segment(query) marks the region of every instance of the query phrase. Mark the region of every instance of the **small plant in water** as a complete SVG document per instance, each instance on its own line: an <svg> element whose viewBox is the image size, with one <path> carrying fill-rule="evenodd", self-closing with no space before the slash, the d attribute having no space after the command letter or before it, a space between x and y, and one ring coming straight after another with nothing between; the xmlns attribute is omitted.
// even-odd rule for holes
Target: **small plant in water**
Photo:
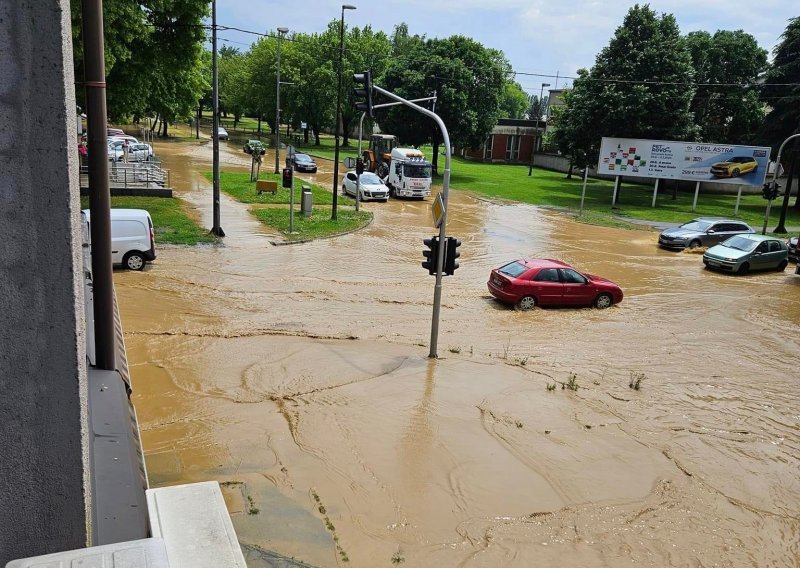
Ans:
<svg viewBox="0 0 800 568"><path fill-rule="evenodd" d="M392 564L396 565L404 562L405 560L403 556L401 555L399 551L392 556L391 560Z"/></svg>
<svg viewBox="0 0 800 568"><path fill-rule="evenodd" d="M645 374L640 372L635 372L631 371L630 376L629 388L636 390L640 390L642 382L647 378Z"/></svg>
<svg viewBox="0 0 800 568"><path fill-rule="evenodd" d="M548 391L553 391L556 389L557 385L555 382L551 384L549 383L547 383L546 387Z"/></svg>
<svg viewBox="0 0 800 568"><path fill-rule="evenodd" d="M260 509L256 507L255 506L252 496L248 495L247 498L249 507L248 508L248 514L253 515L257 515L260 511Z"/></svg>
<svg viewBox="0 0 800 568"><path fill-rule="evenodd" d="M461 347L459 346L450 346L449 349L450 352L456 354L461 352Z"/></svg>
<svg viewBox="0 0 800 568"><path fill-rule="evenodd" d="M572 371L569 376L567 381L564 386L568 389L573 391L577 391L579 387L577 383L577 375Z"/></svg>
<svg viewBox="0 0 800 568"><path fill-rule="evenodd" d="M524 366L526 365L529 358L529 356L526 356L518 359L518 363L522 366Z"/></svg>

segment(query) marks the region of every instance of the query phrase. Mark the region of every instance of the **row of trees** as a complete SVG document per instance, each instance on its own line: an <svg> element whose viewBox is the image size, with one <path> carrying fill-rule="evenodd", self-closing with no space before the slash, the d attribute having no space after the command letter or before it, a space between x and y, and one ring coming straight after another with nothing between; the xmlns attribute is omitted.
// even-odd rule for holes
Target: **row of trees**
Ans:
<svg viewBox="0 0 800 568"><path fill-rule="evenodd" d="M710 141L731 144L762 144L775 147L800 126L800 19L792 19L775 51L772 65L768 64L767 51L759 47L753 36L742 31L693 32L682 37L674 16L655 12L647 6L634 5L608 44L597 56L595 64L590 70L580 70L572 88L564 93L564 106L555 108L552 124L555 128L553 142L580 167L596 162L601 137L608 136L653 139Z"/></svg>
<svg viewBox="0 0 800 568"><path fill-rule="evenodd" d="M169 123L191 116L201 95L211 87L210 55L201 47L206 37L206 27L203 23L208 14L208 0L182 0L178 2L166 2L162 0L104 0L105 60L107 83L107 104L109 116L114 121L156 116L160 119L162 134L166 135ZM75 75L78 85L83 79L83 45L80 0L72 0L71 5ZM78 104L83 107L83 88L75 90Z"/></svg>

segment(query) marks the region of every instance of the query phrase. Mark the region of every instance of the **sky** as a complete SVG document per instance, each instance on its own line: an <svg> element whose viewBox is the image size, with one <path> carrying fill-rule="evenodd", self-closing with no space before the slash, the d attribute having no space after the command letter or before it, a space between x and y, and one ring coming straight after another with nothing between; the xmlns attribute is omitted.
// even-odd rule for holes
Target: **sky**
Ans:
<svg viewBox="0 0 800 568"><path fill-rule="evenodd" d="M345 11L346 26L368 26L391 34L396 25L406 22L410 33L438 39L460 34L470 37L487 47L502 50L517 74L515 79L527 93L538 95L543 83L550 83L545 89L567 87L579 68L592 66L599 51L606 46L634 2L576 0L383 0L347 0L358 9ZM648 3L657 13L673 13L683 35L693 31L742 30L754 36L760 45L771 53L791 17L800 16L800 4L795 0L656 0ZM287 27L291 32L316 33L324 31L330 21L341 17L341 3L324 0L217 0L217 24L263 33L274 33L277 27ZM257 36L228 30L219 32L219 43L246 50Z"/></svg>

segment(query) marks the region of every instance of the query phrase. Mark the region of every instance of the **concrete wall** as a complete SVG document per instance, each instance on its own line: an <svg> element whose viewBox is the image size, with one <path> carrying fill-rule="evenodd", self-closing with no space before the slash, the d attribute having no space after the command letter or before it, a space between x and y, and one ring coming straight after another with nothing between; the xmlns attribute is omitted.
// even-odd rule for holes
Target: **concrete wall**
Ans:
<svg viewBox="0 0 800 568"><path fill-rule="evenodd" d="M76 129L69 0L3 0L0 4L0 284L0 496L0 567L12 559L86 546L89 501L85 355L82 305Z"/></svg>

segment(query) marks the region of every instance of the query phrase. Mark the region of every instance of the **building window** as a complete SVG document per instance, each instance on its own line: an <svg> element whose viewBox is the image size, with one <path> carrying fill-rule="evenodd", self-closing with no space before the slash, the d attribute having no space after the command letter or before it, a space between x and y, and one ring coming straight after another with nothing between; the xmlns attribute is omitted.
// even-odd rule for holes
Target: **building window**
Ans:
<svg viewBox="0 0 800 568"><path fill-rule="evenodd" d="M520 136L516 135L508 135L506 143L506 161L517 161L519 157L520 141Z"/></svg>
<svg viewBox="0 0 800 568"><path fill-rule="evenodd" d="M489 135L484 145L484 160L491 160L492 158L493 143L494 137L493 135Z"/></svg>

